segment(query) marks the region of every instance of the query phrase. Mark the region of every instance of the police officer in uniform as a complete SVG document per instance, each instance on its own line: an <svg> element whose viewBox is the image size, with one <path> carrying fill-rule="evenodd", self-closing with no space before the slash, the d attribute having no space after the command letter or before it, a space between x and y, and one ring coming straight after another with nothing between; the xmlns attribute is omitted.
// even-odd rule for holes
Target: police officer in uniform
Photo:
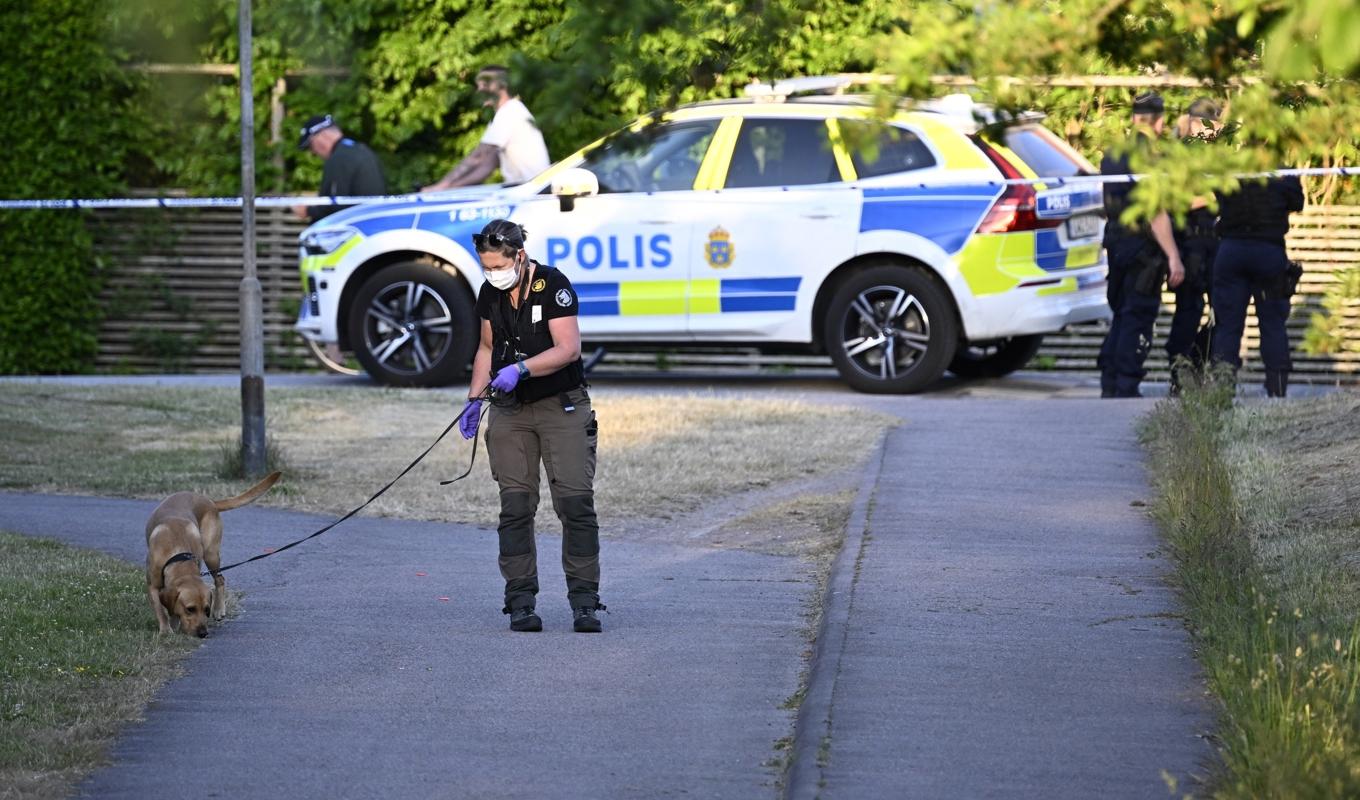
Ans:
<svg viewBox="0 0 1360 800"><path fill-rule="evenodd" d="M1212 268L1219 242L1214 231L1215 216L1203 198L1196 198L1187 214L1184 226L1175 228L1174 234L1184 269L1184 280L1174 289L1175 306L1165 347L1170 367L1170 389L1173 396L1179 394L1185 370L1200 370L1209 360L1209 343L1206 335L1201 335L1201 322L1206 304L1206 296L1212 288ZM1177 123L1177 135L1186 142L1208 142L1215 138L1220 114L1218 106L1208 98L1200 97L1191 103L1186 113Z"/></svg>
<svg viewBox="0 0 1360 800"><path fill-rule="evenodd" d="M364 144L346 136L330 114L310 117L302 128L298 146L302 150L308 150L324 161L321 183L317 193L321 196L373 196L387 194L387 183L377 156ZM315 222L340 210L346 206L328 205L324 206L294 206L294 215L309 222Z"/></svg>
<svg viewBox="0 0 1360 800"><path fill-rule="evenodd" d="M1121 214L1128 206L1132 183L1106 183L1103 188L1107 218L1104 239L1109 265L1107 299L1113 315L1109 331L1102 345L1098 361L1101 372L1101 397L1140 397L1139 385L1146 372L1143 365L1150 348L1153 326L1159 310L1163 275L1172 289L1180 284L1184 274L1168 213L1161 212L1149 222L1130 227L1120 221ZM1158 93L1147 93L1136 98L1133 104L1134 148L1146 148L1164 128L1164 102ZM1107 153L1101 163L1102 175L1131 175L1129 152L1118 156Z"/></svg>
<svg viewBox="0 0 1360 800"><path fill-rule="evenodd" d="M1291 363L1286 324L1290 311L1290 301L1299 273L1286 256L1285 235L1289 228L1289 213L1303 210L1304 194L1298 177L1278 177L1260 181L1243 181L1237 191L1229 194L1218 193L1220 214L1217 226L1220 242L1214 266L1212 304L1216 322L1212 345L1212 362L1230 365L1233 375L1241 365L1240 348L1248 301L1254 300L1260 332L1260 352L1265 368L1265 389L1269 397L1285 397Z"/></svg>
<svg viewBox="0 0 1360 800"><path fill-rule="evenodd" d="M598 525L592 496L598 428L586 388L580 352L577 296L569 280L560 271L528 259L523 227L499 218L472 237L486 277L475 304L481 323L481 341L474 359L469 398L472 406L459 425L465 439L476 435L483 395L488 387L492 390L486 438L491 470L500 487L499 565L506 583L504 612L510 614L511 631L541 631L543 620L534 612L538 585L534 522L539 499L539 463L546 467L553 506L563 528L562 560L575 632L601 632L599 590L600 573Z"/></svg>

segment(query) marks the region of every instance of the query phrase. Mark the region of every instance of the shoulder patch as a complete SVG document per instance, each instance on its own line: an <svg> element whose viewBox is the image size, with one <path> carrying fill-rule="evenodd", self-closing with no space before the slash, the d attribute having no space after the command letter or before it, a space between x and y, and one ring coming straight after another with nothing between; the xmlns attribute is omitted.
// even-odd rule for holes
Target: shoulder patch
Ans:
<svg viewBox="0 0 1360 800"><path fill-rule="evenodd" d="M546 279L540 278L535 280L531 286L531 291L536 292L542 292L546 287Z"/></svg>
<svg viewBox="0 0 1360 800"><path fill-rule="evenodd" d="M555 299L558 305L562 307L569 307L573 301L571 292L564 288L558 291L555 296Z"/></svg>

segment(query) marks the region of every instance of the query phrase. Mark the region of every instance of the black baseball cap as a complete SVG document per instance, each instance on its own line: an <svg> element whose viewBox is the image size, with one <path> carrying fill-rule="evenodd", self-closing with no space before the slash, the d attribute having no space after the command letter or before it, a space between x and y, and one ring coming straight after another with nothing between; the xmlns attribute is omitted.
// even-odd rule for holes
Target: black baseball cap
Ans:
<svg viewBox="0 0 1360 800"><path fill-rule="evenodd" d="M325 115L316 115L309 118L301 129L301 136L297 147L302 150L306 150L310 139L314 134L336 125L331 115L327 114Z"/></svg>
<svg viewBox="0 0 1360 800"><path fill-rule="evenodd" d="M1137 114L1147 114L1160 115L1164 113L1165 105L1162 97L1157 92L1147 92L1136 97L1133 102L1132 113Z"/></svg>

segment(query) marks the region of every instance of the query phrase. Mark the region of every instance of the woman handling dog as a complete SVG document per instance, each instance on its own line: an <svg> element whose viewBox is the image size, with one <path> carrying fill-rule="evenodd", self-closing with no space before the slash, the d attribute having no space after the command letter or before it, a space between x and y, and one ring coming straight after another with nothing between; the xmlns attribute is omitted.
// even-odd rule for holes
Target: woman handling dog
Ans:
<svg viewBox="0 0 1360 800"><path fill-rule="evenodd" d="M586 389L580 351L577 296L568 279L559 271L529 259L525 250L526 232L520 225L498 218L472 237L486 278L475 305L481 324L480 343L474 358L469 393L470 407L459 424L465 440L477 433L483 395L488 387L492 390L486 439L491 470L500 490L499 565L505 581L505 608L512 631L541 631L543 621L534 611L538 586L534 522L539 499L539 462L546 467L554 509L563 526L562 560L575 632L594 633L603 629L595 612L604 609L598 594L600 576L598 526L592 495L598 429Z"/></svg>

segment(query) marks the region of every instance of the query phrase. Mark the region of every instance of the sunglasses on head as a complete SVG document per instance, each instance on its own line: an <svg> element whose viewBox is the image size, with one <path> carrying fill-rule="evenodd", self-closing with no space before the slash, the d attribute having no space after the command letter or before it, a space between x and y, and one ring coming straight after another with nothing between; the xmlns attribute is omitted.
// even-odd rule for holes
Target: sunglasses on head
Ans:
<svg viewBox="0 0 1360 800"><path fill-rule="evenodd" d="M508 246L517 249L523 246L516 238L496 233L483 234L475 233L472 237L475 246L479 252L483 252Z"/></svg>

